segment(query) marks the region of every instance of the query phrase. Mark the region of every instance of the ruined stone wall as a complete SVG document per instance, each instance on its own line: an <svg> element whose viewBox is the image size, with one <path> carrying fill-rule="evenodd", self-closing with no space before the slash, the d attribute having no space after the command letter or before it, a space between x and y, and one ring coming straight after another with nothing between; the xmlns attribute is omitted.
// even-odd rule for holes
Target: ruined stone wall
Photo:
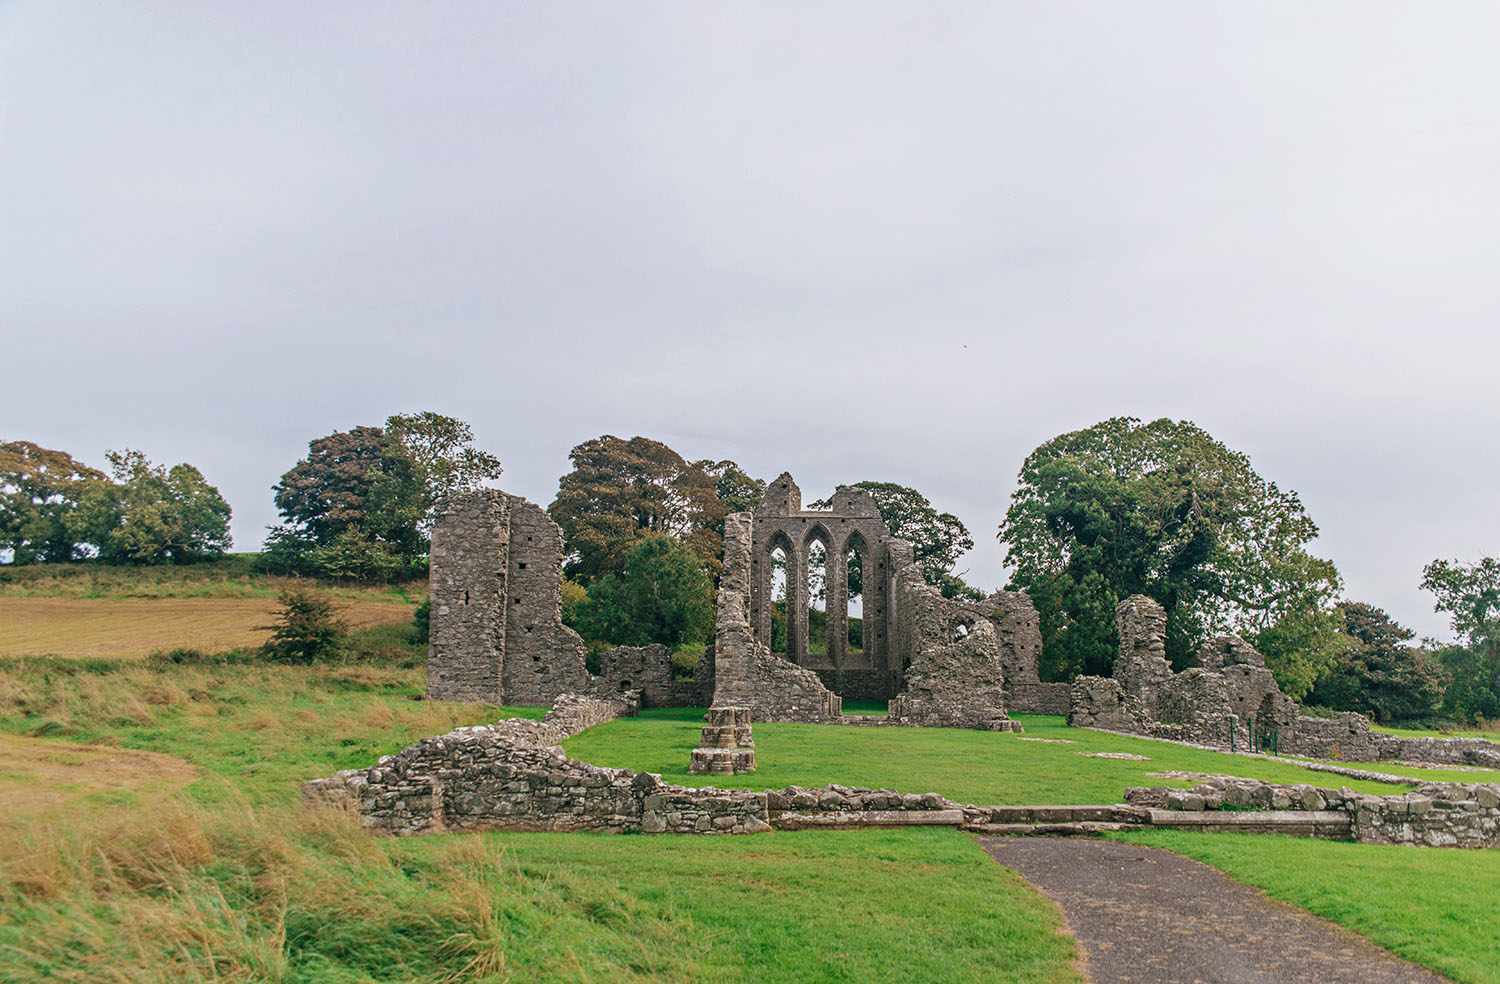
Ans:
<svg viewBox="0 0 1500 984"><path fill-rule="evenodd" d="M675 678L671 652L665 645L656 644L642 647L618 646L601 653L599 679L604 682L603 690L617 693L632 690L640 691L642 707L706 707L712 702L715 664L711 646L700 659L691 679L682 680Z"/></svg>
<svg viewBox="0 0 1500 984"><path fill-rule="evenodd" d="M1070 683L1041 683L1039 672L1042 643L1039 615L1030 597L1023 592L999 591L989 596L984 603L992 608L988 618L996 627L999 640L1001 664L1005 679L1006 707L1011 712L1068 714L1070 698Z"/></svg>
<svg viewBox="0 0 1500 984"><path fill-rule="evenodd" d="M891 704L890 717L913 725L1003 730L1013 726L1007 718L999 631L987 616L994 608L987 603L943 598L938 590L925 582L919 565L910 562L897 571L892 594L893 607L900 611L903 641L914 648L899 654L905 667L904 689Z"/></svg>
<svg viewBox="0 0 1500 984"><path fill-rule="evenodd" d="M437 519L430 546L430 596L431 608L427 678L429 696L441 700L501 702L501 656L505 643L505 575L508 569L510 499L503 493L491 490L446 498L437 505Z"/></svg>
<svg viewBox="0 0 1500 984"><path fill-rule="evenodd" d="M765 793L686 788L663 783L657 775L594 766L568 758L554 745L585 727L611 719L623 705L571 695L565 696L544 723L516 718L493 725L464 728L416 743L364 770L346 770L330 778L303 783L302 795L304 806L348 810L371 832L398 835L487 830L715 833L736 833L768 830Z"/></svg>
<svg viewBox="0 0 1500 984"><path fill-rule="evenodd" d="M724 569L718 599L714 660L714 705L749 708L754 721L836 722L841 716L841 699L825 687L816 674L775 655L757 639L751 629L749 599L742 589L750 584L752 516L746 512L726 516L724 538Z"/></svg>
<svg viewBox="0 0 1500 984"><path fill-rule="evenodd" d="M1328 719L1303 716L1297 704L1282 693L1262 655L1244 640L1234 635L1220 635L1201 645L1188 670L1174 674L1165 658L1163 639L1166 617L1161 605L1139 594L1126 599L1116 608L1121 647L1112 678L1080 676L1071 685L1069 725L1141 734L1244 750L1251 749L1252 724L1258 738L1273 735L1278 753L1322 759L1363 762L1389 760L1500 767L1500 745L1480 739L1405 738L1375 732L1364 716L1350 712Z"/></svg>
<svg viewBox="0 0 1500 984"><path fill-rule="evenodd" d="M588 675L584 662L585 648L580 636L561 623L561 564L564 550L561 530L538 505L497 490L477 490L450 496L439 503L431 547L429 587L431 607L427 694L431 699L546 706L564 692L599 693L605 686Z"/></svg>
<svg viewBox="0 0 1500 984"><path fill-rule="evenodd" d="M747 593L751 625L755 638L766 645L770 643L773 596L772 552L779 547L786 555L787 660L804 667L835 670L889 670L888 649L887 547L891 536L872 497L860 489L841 486L835 490L829 510L803 510L801 492L790 475L784 473L772 482L751 517L747 577L742 590ZM825 653L810 653L808 642L808 558L814 542L826 545L825 588ZM859 652L848 648L848 611L847 554L852 549L860 554L864 574L862 601L863 643Z"/></svg>
<svg viewBox="0 0 1500 984"><path fill-rule="evenodd" d="M564 550L562 532L541 507L512 495L508 571L506 581L506 626L502 662L502 693L507 704L546 705L564 692L586 692L592 684L584 664L585 646L580 636L561 622L561 566Z"/></svg>
<svg viewBox="0 0 1500 984"><path fill-rule="evenodd" d="M1335 789L1299 784L1276 784L1254 779L1224 777L1211 780L1187 790L1133 788L1126 791L1125 802L1138 806L1188 812L1239 809L1307 812L1335 811L1349 815L1352 838L1363 843L1468 848L1500 848L1500 784L1429 783L1402 794L1387 796L1360 794L1346 788Z"/></svg>

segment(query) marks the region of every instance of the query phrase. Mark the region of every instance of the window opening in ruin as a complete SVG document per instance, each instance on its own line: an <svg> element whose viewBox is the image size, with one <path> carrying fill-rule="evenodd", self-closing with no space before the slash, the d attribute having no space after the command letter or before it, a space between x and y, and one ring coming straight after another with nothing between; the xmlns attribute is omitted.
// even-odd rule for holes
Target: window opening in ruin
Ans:
<svg viewBox="0 0 1500 984"><path fill-rule="evenodd" d="M770 551L771 569L771 637L769 645L771 651L784 654L787 650L786 624L787 576L787 551L778 545Z"/></svg>
<svg viewBox="0 0 1500 984"><path fill-rule="evenodd" d="M523 570L527 568L527 562L518 562L518 569Z"/></svg>
<svg viewBox="0 0 1500 984"><path fill-rule="evenodd" d="M807 653L824 654L828 652L826 633L827 621L827 600L828 550L826 545L821 539L814 539L809 543L807 553L807 581L808 626Z"/></svg>
<svg viewBox="0 0 1500 984"><path fill-rule="evenodd" d="M862 616L863 596L862 585L864 551L859 541L852 541L845 555L847 598L846 618L847 632L847 652L852 653L862 653L864 648L863 643L863 620Z"/></svg>
<svg viewBox="0 0 1500 984"><path fill-rule="evenodd" d="M961 622L955 625L953 632L953 641L958 642L966 638L970 631L968 626Z"/></svg>
<svg viewBox="0 0 1500 984"><path fill-rule="evenodd" d="M468 606L470 603L470 593L466 590L463 597L463 605Z"/></svg>

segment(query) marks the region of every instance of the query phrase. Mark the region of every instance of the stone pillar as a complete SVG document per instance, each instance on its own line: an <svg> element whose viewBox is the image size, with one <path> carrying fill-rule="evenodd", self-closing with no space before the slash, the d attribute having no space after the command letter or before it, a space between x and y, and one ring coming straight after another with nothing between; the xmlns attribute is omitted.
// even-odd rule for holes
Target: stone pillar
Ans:
<svg viewBox="0 0 1500 984"><path fill-rule="evenodd" d="M703 728L700 747L692 750L689 773L730 775L754 771L756 767L749 708L733 706L716 706L709 709L706 716L707 726Z"/></svg>
<svg viewBox="0 0 1500 984"><path fill-rule="evenodd" d="M848 639L847 620L848 602L847 579L847 558L842 555L836 555L833 547L829 547L825 562L825 644L828 660L836 670L844 666Z"/></svg>
<svg viewBox="0 0 1500 984"><path fill-rule="evenodd" d="M806 546L793 543L787 558L786 636L788 660L800 666L805 664L808 650L807 643L808 620L807 613L807 565Z"/></svg>

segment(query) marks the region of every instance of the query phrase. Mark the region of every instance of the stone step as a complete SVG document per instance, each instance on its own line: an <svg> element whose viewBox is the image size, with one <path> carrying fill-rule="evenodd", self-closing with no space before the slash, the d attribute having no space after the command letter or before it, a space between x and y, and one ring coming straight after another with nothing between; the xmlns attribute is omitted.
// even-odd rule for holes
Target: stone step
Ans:
<svg viewBox="0 0 1500 984"><path fill-rule="evenodd" d="M1342 811L1181 811L1151 809L1147 811L1149 824L1156 827L1209 832L1231 832L1316 837L1331 839L1348 839L1352 837L1351 817Z"/></svg>
<svg viewBox="0 0 1500 984"><path fill-rule="evenodd" d="M979 809L988 814L987 823L1000 824L1075 823L1081 822L1145 823L1148 819L1145 809L1121 805L1021 805L1017 806L987 806Z"/></svg>
<svg viewBox="0 0 1500 984"><path fill-rule="evenodd" d="M963 811L958 809L942 810L880 810L858 811L770 811L769 822L774 828L790 830L836 827L850 827L962 826L964 822Z"/></svg>
<svg viewBox="0 0 1500 984"><path fill-rule="evenodd" d="M1090 836L1104 833L1138 828L1141 824L1137 822L1080 821L1053 823L994 823L966 825L964 829L970 832L1001 836Z"/></svg>

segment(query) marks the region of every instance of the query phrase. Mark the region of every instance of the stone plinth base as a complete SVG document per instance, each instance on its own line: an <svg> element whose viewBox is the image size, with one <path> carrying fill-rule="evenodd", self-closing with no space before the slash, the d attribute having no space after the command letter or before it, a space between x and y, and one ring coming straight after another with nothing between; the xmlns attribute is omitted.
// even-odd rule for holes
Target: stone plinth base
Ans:
<svg viewBox="0 0 1500 984"><path fill-rule="evenodd" d="M733 774L754 771L755 763L749 708L734 706L717 706L709 709L706 716L707 724L702 730L701 746L691 752L690 773Z"/></svg>

